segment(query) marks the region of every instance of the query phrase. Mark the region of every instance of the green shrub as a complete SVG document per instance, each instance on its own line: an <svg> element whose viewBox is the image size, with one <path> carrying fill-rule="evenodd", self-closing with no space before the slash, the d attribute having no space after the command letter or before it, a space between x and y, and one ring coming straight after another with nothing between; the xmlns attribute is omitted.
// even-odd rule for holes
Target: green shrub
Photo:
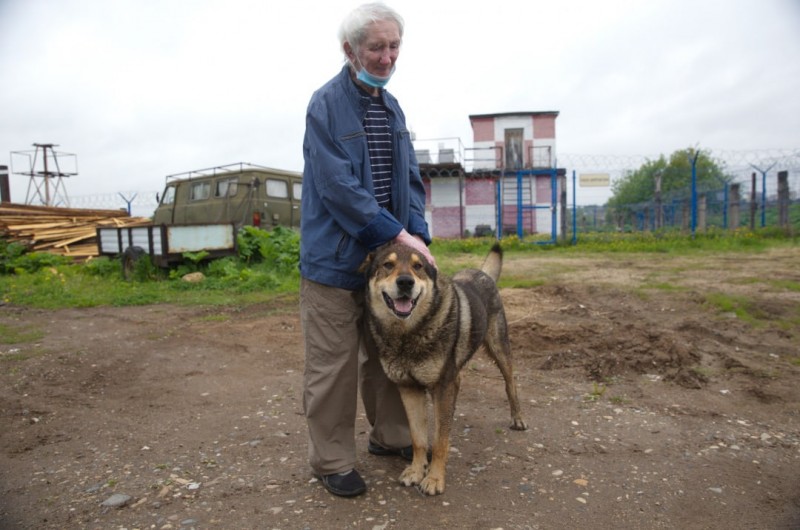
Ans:
<svg viewBox="0 0 800 530"><path fill-rule="evenodd" d="M5 274L12 273L26 272L30 273L46 268L55 267L71 263L70 259L63 256L44 252L28 252L27 247L21 244L13 242L9 243L5 240L0 239L0 272Z"/></svg>
<svg viewBox="0 0 800 530"><path fill-rule="evenodd" d="M161 271L152 261L149 255L144 255L135 261L131 277L129 279L136 282L145 282L162 279L163 275Z"/></svg>
<svg viewBox="0 0 800 530"><path fill-rule="evenodd" d="M81 272L89 276L100 277L119 277L121 273L121 262L117 259L111 259L105 256L102 256L88 261L82 267Z"/></svg>
<svg viewBox="0 0 800 530"><path fill-rule="evenodd" d="M15 270L14 262L24 254L27 250L25 246L18 243L9 243L4 239L0 239L0 273L13 273Z"/></svg>
<svg viewBox="0 0 800 530"><path fill-rule="evenodd" d="M278 226L269 232L250 226L245 226L240 232L237 239L240 258L246 263L254 263L263 262L269 264L278 272L286 272L296 268L299 263L300 236L298 232L289 228Z"/></svg>
<svg viewBox="0 0 800 530"><path fill-rule="evenodd" d="M250 226L244 226L237 235L237 240L238 254L241 260L247 263L260 260L261 255L259 249L262 243L268 239L269 233L263 230Z"/></svg>
<svg viewBox="0 0 800 530"><path fill-rule="evenodd" d="M208 262L206 275L211 277L222 278L236 278L240 277L242 269L241 270L237 258L230 256Z"/></svg>

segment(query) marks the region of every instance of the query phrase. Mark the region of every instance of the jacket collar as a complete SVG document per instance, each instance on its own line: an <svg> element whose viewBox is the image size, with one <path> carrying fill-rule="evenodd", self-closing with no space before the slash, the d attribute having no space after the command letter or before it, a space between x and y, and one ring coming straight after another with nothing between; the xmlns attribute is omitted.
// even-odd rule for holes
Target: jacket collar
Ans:
<svg viewBox="0 0 800 530"><path fill-rule="evenodd" d="M360 90L351 77L349 64L345 64L342 69L339 75L339 80L350 102L363 113L365 113L370 104L370 96ZM380 92L382 99L386 91L382 90Z"/></svg>

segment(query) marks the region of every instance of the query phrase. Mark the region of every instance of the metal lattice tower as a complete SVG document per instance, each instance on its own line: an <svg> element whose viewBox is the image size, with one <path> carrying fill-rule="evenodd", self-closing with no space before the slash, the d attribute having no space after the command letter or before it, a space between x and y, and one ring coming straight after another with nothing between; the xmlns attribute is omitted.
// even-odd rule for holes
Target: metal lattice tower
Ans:
<svg viewBox="0 0 800 530"><path fill-rule="evenodd" d="M34 151L19 151L11 153L11 159L12 173L29 177L25 205L37 205L69 207L70 203L65 184L63 179L69 177L77 175L77 158L75 154L57 152L53 148L58 146L54 144L44 144L34 143ZM62 169L63 161L59 161L59 157L68 161L71 171ZM14 164L16 157L18 168L21 164L25 169L14 170Z"/></svg>

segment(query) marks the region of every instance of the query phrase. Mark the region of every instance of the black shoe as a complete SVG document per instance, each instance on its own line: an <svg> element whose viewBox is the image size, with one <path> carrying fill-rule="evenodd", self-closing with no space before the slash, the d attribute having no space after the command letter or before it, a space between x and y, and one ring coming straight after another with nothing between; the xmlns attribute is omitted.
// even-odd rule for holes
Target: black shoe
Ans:
<svg viewBox="0 0 800 530"><path fill-rule="evenodd" d="M408 461L413 461L413 446L408 446L398 449L388 449L381 446L370 441L368 445L368 453L378 456L399 456Z"/></svg>
<svg viewBox="0 0 800 530"><path fill-rule="evenodd" d="M320 479L324 487L331 493L338 496L347 497L357 496L366 492L366 484L358 472L354 469L343 473L338 473L321 476Z"/></svg>

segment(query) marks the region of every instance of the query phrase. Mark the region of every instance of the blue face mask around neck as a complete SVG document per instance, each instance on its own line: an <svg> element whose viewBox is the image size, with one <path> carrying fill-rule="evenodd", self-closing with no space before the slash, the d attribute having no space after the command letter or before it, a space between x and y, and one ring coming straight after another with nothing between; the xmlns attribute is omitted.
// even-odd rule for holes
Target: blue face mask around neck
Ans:
<svg viewBox="0 0 800 530"><path fill-rule="evenodd" d="M393 66L391 71L388 76L384 77L378 76L370 73L363 67L357 72L356 77L358 80L371 87L376 88L383 88L388 83L395 71L396 66Z"/></svg>

